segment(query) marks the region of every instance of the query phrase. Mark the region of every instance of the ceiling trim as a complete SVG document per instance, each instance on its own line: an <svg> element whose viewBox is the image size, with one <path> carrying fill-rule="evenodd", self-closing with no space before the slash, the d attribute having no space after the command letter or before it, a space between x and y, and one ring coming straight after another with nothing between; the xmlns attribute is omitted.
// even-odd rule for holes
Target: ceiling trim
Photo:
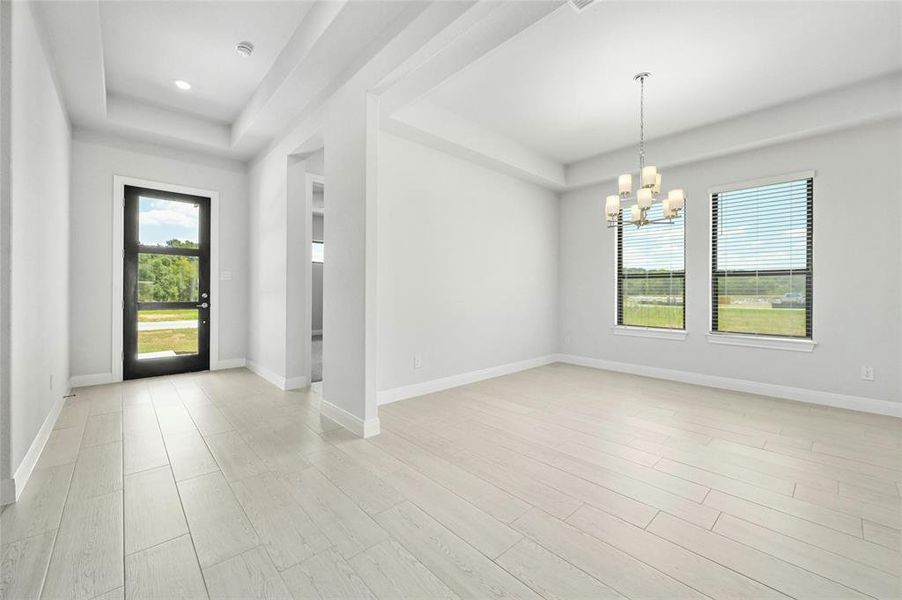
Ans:
<svg viewBox="0 0 902 600"><path fill-rule="evenodd" d="M176 140L189 140L190 145L199 148L206 148L214 152L228 149L230 145L230 127L226 124L208 120L189 114L161 107L142 101L116 95L109 95L106 119L110 124L117 125L124 128L151 132L158 138Z"/></svg>
<svg viewBox="0 0 902 600"><path fill-rule="evenodd" d="M902 71L890 75L831 90L811 96L657 139L647 141L649 155L658 167L672 167L804 138L902 116ZM616 178L619 174L637 170L637 151L634 145L569 164L566 168L567 190L578 189Z"/></svg>
<svg viewBox="0 0 902 600"><path fill-rule="evenodd" d="M664 137L648 140L649 154L658 167L673 167L873 123L902 117L902 71L887 76L836 89ZM635 172L638 152L633 145L562 166L549 158L540 156L510 138L484 128L440 107L420 102L401 111L391 118L382 120L382 128L389 133L403 137L555 191L571 191L610 181L623 172Z"/></svg>
<svg viewBox="0 0 902 600"><path fill-rule="evenodd" d="M45 53L49 60L53 79L70 123L84 119L99 118L105 115L107 110L105 73L103 55L103 44L99 0L87 0L83 2L59 2L55 3L35 2L24 3L32 12L39 24L38 31ZM63 47L68 48L64 56L60 55ZM60 70L59 65L65 63L68 68Z"/></svg>
<svg viewBox="0 0 902 600"><path fill-rule="evenodd" d="M479 23L487 8L491 8L491 2L443 2L415 3L416 11L408 13L393 23L390 29L371 46L371 51L362 64L356 66L343 85L328 90L329 94L316 103L310 103L296 121L297 125L281 138L274 141L254 158L255 163L273 151L287 147L292 153L298 144L308 144L311 123L317 122L316 113L320 112L337 90L344 87L378 95L380 106L388 93L411 77L421 77L423 72L438 67L429 60L443 49L459 49L468 42L461 32ZM542 0L528 3L503 3L506 8L515 11L528 6L534 22L549 11L559 7L560 0ZM443 78L464 67L469 63L459 62L447 64L443 71ZM500 35L495 44L503 43L508 37ZM537 16L535 6L544 8ZM380 110L380 120L385 114Z"/></svg>
<svg viewBox="0 0 902 600"><path fill-rule="evenodd" d="M317 2L311 7L286 45L232 126L231 136L232 142L237 142L244 136L277 94L286 87L286 83L293 77L297 78L302 76L299 71L304 58L307 57L316 44L322 40L341 12L347 8L348 4L347 0L337 0L333 2Z"/></svg>
<svg viewBox="0 0 902 600"><path fill-rule="evenodd" d="M420 102L401 111L391 118L383 119L383 130L433 147L553 190L563 190L566 186L564 165L533 151L506 137L485 128L443 108L426 102Z"/></svg>
<svg viewBox="0 0 902 600"><path fill-rule="evenodd" d="M447 27L441 36L436 37L433 44L426 45L411 60L404 77L396 79L390 86L384 84L380 86L380 113L383 118L390 117L398 110L422 98L432 90L498 49L522 32L556 11L565 4L564 0L503 3L480 1Z"/></svg>
<svg viewBox="0 0 902 600"><path fill-rule="evenodd" d="M247 173L247 163L239 160L211 155L207 152L175 148L170 145L141 141L120 134L103 132L93 129L87 129L77 126L72 129L72 137L73 141L116 148L130 152L184 161L199 165L231 171L237 173Z"/></svg>

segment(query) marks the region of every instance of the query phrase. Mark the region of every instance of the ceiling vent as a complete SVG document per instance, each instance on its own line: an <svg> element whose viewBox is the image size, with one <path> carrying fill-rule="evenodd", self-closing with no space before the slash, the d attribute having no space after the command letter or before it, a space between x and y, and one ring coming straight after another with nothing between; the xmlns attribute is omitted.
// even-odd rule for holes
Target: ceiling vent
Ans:
<svg viewBox="0 0 902 600"><path fill-rule="evenodd" d="M247 41L242 41L237 44L235 48L236 52L242 57L245 58L250 57L254 50L254 46L251 42Z"/></svg>
<svg viewBox="0 0 902 600"><path fill-rule="evenodd" d="M575 11L580 12L584 10L594 3L596 0L569 0L569 4L572 6Z"/></svg>

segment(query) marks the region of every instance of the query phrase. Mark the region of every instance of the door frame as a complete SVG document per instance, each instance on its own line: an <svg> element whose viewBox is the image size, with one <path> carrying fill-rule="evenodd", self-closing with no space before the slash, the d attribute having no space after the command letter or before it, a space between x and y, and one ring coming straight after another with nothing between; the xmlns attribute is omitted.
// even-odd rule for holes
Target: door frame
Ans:
<svg viewBox="0 0 902 600"><path fill-rule="evenodd" d="M111 371L113 382L123 381L123 363L124 261L124 217L125 185L155 189L161 191L208 197L210 201L210 324L209 332L210 352L210 371L219 368L220 273L219 222L220 203L218 191L208 190L180 185L125 176L113 175L113 213L111 314Z"/></svg>
<svg viewBox="0 0 902 600"><path fill-rule="evenodd" d="M125 209L125 240L124 320L123 324L124 346L130 349L128 360L123 356L123 379L132 379L209 370L210 348L209 340L211 300L210 295L210 197L180 194L149 188L126 186ZM196 351L186 354L142 360L139 353L141 333L140 310L194 308L197 314L196 329ZM151 243L141 244L141 202L146 195L169 204L194 205L198 215L198 245L194 248L171 248ZM140 259L144 256L194 257L197 261L196 297L172 301L142 301L140 297Z"/></svg>
<svg viewBox="0 0 902 600"><path fill-rule="evenodd" d="M306 307L304 318L304 337L305 343L304 348L306 369L305 374L308 385L312 382L312 316L313 304L312 279L313 275L312 256L312 245L313 237L312 232L314 183L325 187L325 180L323 176L312 173L306 173L305 180L305 229L304 268Z"/></svg>

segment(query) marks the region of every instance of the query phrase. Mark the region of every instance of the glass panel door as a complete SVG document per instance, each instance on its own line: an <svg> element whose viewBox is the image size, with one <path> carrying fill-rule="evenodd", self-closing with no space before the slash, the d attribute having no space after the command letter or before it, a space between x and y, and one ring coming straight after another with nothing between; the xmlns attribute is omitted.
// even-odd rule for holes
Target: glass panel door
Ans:
<svg viewBox="0 0 902 600"><path fill-rule="evenodd" d="M209 230L209 198L125 186L125 226L124 329L124 375L125 379L209 369Z"/></svg>

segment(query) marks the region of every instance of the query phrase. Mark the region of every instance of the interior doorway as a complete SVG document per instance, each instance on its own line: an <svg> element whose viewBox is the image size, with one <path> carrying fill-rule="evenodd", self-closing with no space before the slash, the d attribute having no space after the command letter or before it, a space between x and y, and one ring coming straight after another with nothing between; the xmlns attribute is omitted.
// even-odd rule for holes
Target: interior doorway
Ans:
<svg viewBox="0 0 902 600"><path fill-rule="evenodd" d="M211 198L126 185L124 189L123 340L123 379L130 379L210 369L210 300Z"/></svg>
<svg viewBox="0 0 902 600"><path fill-rule="evenodd" d="M311 289L311 366L311 383L322 382L323 362L323 273L325 262L324 216L324 185L322 181L312 181L312 243L311 254L312 266Z"/></svg>

